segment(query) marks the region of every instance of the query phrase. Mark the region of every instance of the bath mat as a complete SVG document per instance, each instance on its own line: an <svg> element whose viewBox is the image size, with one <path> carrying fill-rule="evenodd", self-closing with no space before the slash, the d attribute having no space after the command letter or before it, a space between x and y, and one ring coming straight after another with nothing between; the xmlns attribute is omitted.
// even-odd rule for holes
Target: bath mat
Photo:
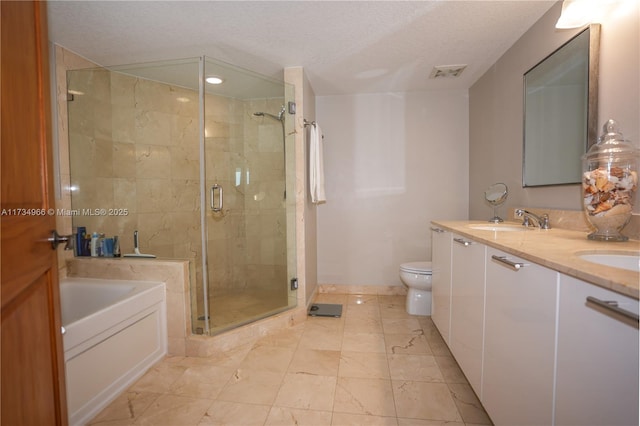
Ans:
<svg viewBox="0 0 640 426"><path fill-rule="evenodd" d="M309 316L326 317L333 317L340 318L342 313L342 305L338 304L313 304L309 311Z"/></svg>

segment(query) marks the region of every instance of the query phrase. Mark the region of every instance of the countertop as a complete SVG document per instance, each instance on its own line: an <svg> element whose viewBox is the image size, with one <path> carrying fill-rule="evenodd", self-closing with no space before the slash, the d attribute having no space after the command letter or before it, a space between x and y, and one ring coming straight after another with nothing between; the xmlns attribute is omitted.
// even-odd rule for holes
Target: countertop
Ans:
<svg viewBox="0 0 640 426"><path fill-rule="evenodd" d="M471 229L469 225L493 225L485 221L432 221L432 225L494 248L565 274L636 299L640 298L640 273L624 269L605 266L583 260L577 255L588 253L605 253L640 254L640 240L631 240L624 242L605 242L588 240L586 232L575 231L557 228L546 230L531 228L521 232L509 232ZM504 222L500 226L523 226L518 222Z"/></svg>

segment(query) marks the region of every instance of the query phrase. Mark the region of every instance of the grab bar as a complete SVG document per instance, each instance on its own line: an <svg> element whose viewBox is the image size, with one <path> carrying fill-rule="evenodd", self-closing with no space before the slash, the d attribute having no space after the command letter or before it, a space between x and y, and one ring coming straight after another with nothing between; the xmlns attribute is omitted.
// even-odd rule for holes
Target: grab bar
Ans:
<svg viewBox="0 0 640 426"><path fill-rule="evenodd" d="M223 190L222 186L218 184L214 184L211 188L210 193L210 202L211 210L215 212L219 212L222 211L223 207ZM217 208L215 205L215 190L219 188L219 204Z"/></svg>

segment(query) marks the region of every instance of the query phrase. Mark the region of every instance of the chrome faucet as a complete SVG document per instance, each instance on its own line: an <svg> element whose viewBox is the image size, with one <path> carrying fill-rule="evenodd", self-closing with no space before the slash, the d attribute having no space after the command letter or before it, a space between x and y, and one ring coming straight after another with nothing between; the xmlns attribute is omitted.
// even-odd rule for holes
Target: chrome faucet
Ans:
<svg viewBox="0 0 640 426"><path fill-rule="evenodd" d="M550 229L549 221L549 217L546 213L540 216L538 216L526 210L522 209L516 209L515 214L519 217L523 217L523 221L522 226L531 226L530 221L534 222L533 226L537 226L541 229Z"/></svg>

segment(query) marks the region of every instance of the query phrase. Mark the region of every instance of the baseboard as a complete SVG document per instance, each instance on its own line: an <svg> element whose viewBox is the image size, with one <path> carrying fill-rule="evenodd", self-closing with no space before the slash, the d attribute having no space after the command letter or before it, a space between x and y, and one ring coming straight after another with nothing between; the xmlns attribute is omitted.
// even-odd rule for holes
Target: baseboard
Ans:
<svg viewBox="0 0 640 426"><path fill-rule="evenodd" d="M349 294L372 295L386 295L388 296L399 295L403 296L407 294L407 289L405 286L397 285L359 285L337 284L318 284L317 288L319 294Z"/></svg>

